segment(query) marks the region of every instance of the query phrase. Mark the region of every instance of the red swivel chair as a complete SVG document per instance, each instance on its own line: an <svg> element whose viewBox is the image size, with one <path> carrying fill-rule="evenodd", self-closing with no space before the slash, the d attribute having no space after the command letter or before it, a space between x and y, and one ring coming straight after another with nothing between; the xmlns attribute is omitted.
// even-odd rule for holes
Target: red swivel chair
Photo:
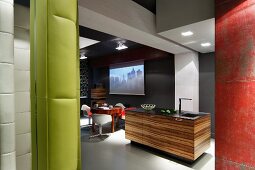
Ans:
<svg viewBox="0 0 255 170"><path fill-rule="evenodd" d="M89 125L93 124L91 122L92 117L91 108L85 104L84 103L81 107L82 113L83 111L83 116L89 118Z"/></svg>

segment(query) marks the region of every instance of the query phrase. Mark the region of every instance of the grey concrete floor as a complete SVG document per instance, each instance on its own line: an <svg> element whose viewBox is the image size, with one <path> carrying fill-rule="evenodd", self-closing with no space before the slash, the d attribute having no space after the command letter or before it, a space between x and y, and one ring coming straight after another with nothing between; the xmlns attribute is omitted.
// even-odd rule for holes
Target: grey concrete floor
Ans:
<svg viewBox="0 0 255 170"><path fill-rule="evenodd" d="M125 139L125 131L121 129L112 134L108 133L109 136L104 136L101 138L98 137L91 139L88 138L90 132L88 128L82 131L81 135L82 145L82 169L85 170L189 170L193 169L198 170L215 170L215 143L213 138L211 141L211 147L197 160L194 163L190 164L183 162L163 153L153 150L149 148L138 145L131 144L129 140ZM105 127L104 131L109 131L109 128Z"/></svg>

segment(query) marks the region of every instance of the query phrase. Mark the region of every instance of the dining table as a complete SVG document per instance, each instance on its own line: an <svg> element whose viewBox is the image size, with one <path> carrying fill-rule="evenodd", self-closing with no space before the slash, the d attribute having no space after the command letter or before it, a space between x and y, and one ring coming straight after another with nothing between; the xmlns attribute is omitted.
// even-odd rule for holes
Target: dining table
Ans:
<svg viewBox="0 0 255 170"><path fill-rule="evenodd" d="M111 126L111 132L114 133L115 129L115 116L116 118L116 126L118 126L120 117L121 117L122 108L120 107L115 107L111 108L107 107L99 107L95 108L91 108L92 115L93 114L106 114L111 115L112 119ZM95 129L95 124L96 123L92 122L92 130L94 133Z"/></svg>

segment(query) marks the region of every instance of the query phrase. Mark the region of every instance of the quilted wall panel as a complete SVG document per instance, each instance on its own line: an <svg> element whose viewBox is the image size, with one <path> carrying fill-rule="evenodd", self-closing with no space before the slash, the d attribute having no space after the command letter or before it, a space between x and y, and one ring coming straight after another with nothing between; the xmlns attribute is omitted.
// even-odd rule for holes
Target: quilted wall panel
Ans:
<svg viewBox="0 0 255 170"><path fill-rule="evenodd" d="M31 90L32 142L32 163L33 169L42 170L80 170L79 128L78 119L79 116L77 108L79 104L77 99L79 98L79 85L77 85L79 78L78 63L77 24L77 0L64 1L58 0L31 0L31 22L35 22L31 27L30 31L31 39Z"/></svg>
<svg viewBox="0 0 255 170"><path fill-rule="evenodd" d="M0 170L16 170L15 141L15 113L14 84L14 70L13 47L13 32L14 34L13 25L14 19L13 4L13 0L0 0L0 157L1 155L0 162Z"/></svg>
<svg viewBox="0 0 255 170"><path fill-rule="evenodd" d="M30 94L30 51L29 28L29 8L19 5L15 4L14 7L14 66L15 96L15 109L16 115L15 113L16 135L16 170L31 170L31 129Z"/></svg>

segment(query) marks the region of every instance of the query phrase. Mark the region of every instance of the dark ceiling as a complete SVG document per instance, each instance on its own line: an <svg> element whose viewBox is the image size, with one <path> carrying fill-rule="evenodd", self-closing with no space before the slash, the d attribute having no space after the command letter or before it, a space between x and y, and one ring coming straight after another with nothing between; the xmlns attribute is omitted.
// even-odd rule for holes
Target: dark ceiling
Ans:
<svg viewBox="0 0 255 170"><path fill-rule="evenodd" d="M30 0L14 0L14 4L15 3L25 6L29 7L30 5Z"/></svg>
<svg viewBox="0 0 255 170"><path fill-rule="evenodd" d="M155 14L156 14L156 0L133 0L133 1L147 9ZM15 3L26 6L28 6L29 8L30 4L30 0L14 0Z"/></svg>
<svg viewBox="0 0 255 170"><path fill-rule="evenodd" d="M156 14L156 0L132 0L135 2L147 9L153 13Z"/></svg>
<svg viewBox="0 0 255 170"><path fill-rule="evenodd" d="M94 59L103 56L114 54L122 52L126 50L143 47L145 46L131 41L117 37L101 32L91 29L85 27L79 26L80 36L83 37L95 40L100 41L100 42L90 46L84 48L79 51L84 52L85 52L85 56L89 58L87 59ZM116 50L117 44L118 42L122 42L129 48L120 51Z"/></svg>

